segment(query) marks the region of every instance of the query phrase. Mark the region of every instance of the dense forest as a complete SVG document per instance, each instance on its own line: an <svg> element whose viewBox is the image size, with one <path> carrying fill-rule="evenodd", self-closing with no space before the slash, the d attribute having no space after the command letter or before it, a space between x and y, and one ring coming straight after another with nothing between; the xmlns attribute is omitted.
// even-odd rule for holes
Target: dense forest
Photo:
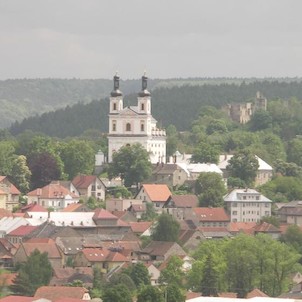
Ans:
<svg viewBox="0 0 302 302"><path fill-rule="evenodd" d="M218 108L230 103L253 101L257 91L261 91L268 100L288 100L294 98L302 101L302 84L300 80L290 81L269 80L259 81L226 80L226 84L221 81L193 80L175 80L165 81L155 80L148 82L152 95L152 113L162 127L166 127L171 124L175 125L178 131L185 131L190 130L193 121L198 118L201 108L208 105ZM80 135L88 129L97 129L102 132L106 133L108 129L108 100L105 96L109 95L112 88L112 81L100 82L99 90L96 89L98 81L88 80L93 82L88 85L80 84L82 80L68 80L74 83L74 91L70 86L67 94L62 92L66 86L63 80L55 80L50 90L45 89L44 94L48 96L36 106L33 101L31 106L36 107L31 114L43 113L41 115L29 116L20 122L20 117L25 115L21 112L27 96L23 96L23 103L20 98L15 104L23 104L16 112L12 108L13 113L7 114L1 124L7 123L12 114L18 115L18 121L11 126L10 130L13 136L27 130L38 131L50 136L55 136L61 138ZM138 80L121 82L121 89L125 94L124 105L135 105L137 101L135 92L139 92L140 84ZM37 99L43 94L43 88L39 88ZM59 109L48 112L51 105L53 109L60 107ZM58 86L56 92L54 86ZM67 101L73 100L73 104ZM60 84L55 85L56 81Z"/></svg>

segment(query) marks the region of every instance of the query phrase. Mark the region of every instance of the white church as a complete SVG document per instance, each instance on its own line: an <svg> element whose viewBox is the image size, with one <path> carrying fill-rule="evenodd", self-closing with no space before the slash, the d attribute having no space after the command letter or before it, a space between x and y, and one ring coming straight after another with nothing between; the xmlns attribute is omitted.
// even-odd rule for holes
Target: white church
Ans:
<svg viewBox="0 0 302 302"><path fill-rule="evenodd" d="M122 146L129 145L136 143L140 143L149 153L151 163L166 163L166 134L165 130L157 128L157 121L152 117L151 110L151 95L147 88L147 82L148 78L144 75L142 78L142 90L138 93L137 102L137 106L129 106L124 108L123 101L123 95L119 88L119 75L114 75L114 87L110 98L109 121L108 146L108 162L111 162L113 153L119 150Z"/></svg>

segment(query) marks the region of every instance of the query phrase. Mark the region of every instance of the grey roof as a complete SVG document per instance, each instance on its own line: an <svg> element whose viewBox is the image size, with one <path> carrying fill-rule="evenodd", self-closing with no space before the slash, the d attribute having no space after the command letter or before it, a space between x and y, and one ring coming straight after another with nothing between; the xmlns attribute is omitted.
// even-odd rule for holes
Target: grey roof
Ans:
<svg viewBox="0 0 302 302"><path fill-rule="evenodd" d="M257 191L253 189L235 189L228 194L224 196L224 201L227 202L237 202L235 201L242 202L272 202L272 201ZM259 198L260 199L253 198L249 199L245 199L241 198L244 196L258 196Z"/></svg>

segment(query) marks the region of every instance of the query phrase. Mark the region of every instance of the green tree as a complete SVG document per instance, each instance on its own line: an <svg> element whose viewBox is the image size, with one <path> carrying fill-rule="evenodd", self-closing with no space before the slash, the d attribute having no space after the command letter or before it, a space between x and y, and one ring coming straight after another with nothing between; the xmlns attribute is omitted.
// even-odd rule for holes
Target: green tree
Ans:
<svg viewBox="0 0 302 302"><path fill-rule="evenodd" d="M138 289L141 285L147 285L151 284L150 278L147 267L142 263L140 262L137 263L130 266L126 269L125 268L124 273L130 276L130 277Z"/></svg>
<svg viewBox="0 0 302 302"><path fill-rule="evenodd" d="M164 241L177 242L179 234L180 226L180 225L176 219L172 216L166 213L162 213L158 218L157 224L156 225L152 232L152 239L156 241Z"/></svg>
<svg viewBox="0 0 302 302"><path fill-rule="evenodd" d="M11 175L13 183L19 188L22 193L27 193L30 188L30 184L31 172L28 166L27 165L27 160L25 156L21 155L19 156L13 160L12 169Z"/></svg>
<svg viewBox="0 0 302 302"><path fill-rule="evenodd" d="M103 302L111 302L115 301L124 302L132 302L132 299L131 294L127 287L126 286L122 284L119 284L112 287L106 288L102 297Z"/></svg>
<svg viewBox="0 0 302 302"><path fill-rule="evenodd" d="M202 142L201 141L193 153L191 161L197 163L213 163L217 164L218 162L220 151L217 147L209 145L209 144Z"/></svg>
<svg viewBox="0 0 302 302"><path fill-rule="evenodd" d="M259 166L258 161L255 156L255 155L251 153L248 149L244 149L246 150L241 150L235 153L233 157L229 160L229 165L228 163L227 169L230 173L232 177L236 177L241 179L242 180L249 186L253 183L257 174L257 171Z"/></svg>
<svg viewBox="0 0 302 302"><path fill-rule="evenodd" d="M155 210L154 205L152 202L147 202L146 205L146 211L142 214L141 219L143 221L152 221L158 216Z"/></svg>
<svg viewBox="0 0 302 302"><path fill-rule="evenodd" d="M302 181L300 177L279 176L266 183L260 187L259 186L259 191L265 196L270 199L276 202L286 202L294 200L301 200L302 196Z"/></svg>
<svg viewBox="0 0 302 302"><path fill-rule="evenodd" d="M282 176L286 176L301 177L302 175L302 167L301 167L294 163L286 162L282 160L278 159L280 160L276 160L274 164L275 172L282 175Z"/></svg>
<svg viewBox="0 0 302 302"><path fill-rule="evenodd" d="M257 110L252 116L250 122L250 129L253 131L257 131L267 129L272 127L272 117L270 113L270 112L263 110Z"/></svg>
<svg viewBox="0 0 302 302"><path fill-rule="evenodd" d="M227 131L227 127L225 123L225 121L218 119L214 119L212 120L211 120L206 129L206 133L209 135L213 134L214 133L226 133Z"/></svg>
<svg viewBox="0 0 302 302"><path fill-rule="evenodd" d="M18 272L18 274L14 281L12 286L10 287L14 294L18 295L33 296L36 290L40 287L44 285L48 285L50 281L52 274L52 268L50 262L49 262L47 253L40 253L37 249L31 253L26 262L22 264Z"/></svg>
<svg viewBox="0 0 302 302"><path fill-rule="evenodd" d="M137 297L137 302L164 302L164 297L162 293L159 289L158 287L155 287L151 285L149 285L142 287L142 288L138 294Z"/></svg>
<svg viewBox="0 0 302 302"><path fill-rule="evenodd" d="M298 225L291 225L287 228L285 233L281 235L280 240L280 241L285 243L290 246L291 246L298 252L302 255L302 232Z"/></svg>
<svg viewBox="0 0 302 302"><path fill-rule="evenodd" d="M65 172L68 176L71 181L76 175L80 174L84 174L88 175L92 174L94 170L95 158L95 152L89 141L85 141L73 139L61 146L61 157L65 168Z"/></svg>
<svg viewBox="0 0 302 302"><path fill-rule="evenodd" d="M15 149L14 142L10 141L0 141L0 175L10 175L12 174L12 170L13 162L16 156L15 153Z"/></svg>
<svg viewBox="0 0 302 302"><path fill-rule="evenodd" d="M291 162L295 163L299 166L301 167L302 165L302 141L300 138L296 138L290 141L289 140L287 151L288 161Z"/></svg>
<svg viewBox="0 0 302 302"><path fill-rule="evenodd" d="M178 140L178 133L176 127L173 125L169 125L166 129L167 140L166 143L166 149L167 157L172 156L175 152L177 150Z"/></svg>
<svg viewBox="0 0 302 302"><path fill-rule="evenodd" d="M120 273L116 273L112 275L110 279L109 286L114 286L120 284L121 284L125 285L130 292L130 293L134 293L137 288L136 285L130 276L124 272Z"/></svg>
<svg viewBox="0 0 302 302"><path fill-rule="evenodd" d="M183 262L183 260L179 258L180 257L173 255L169 260L166 267L162 270L159 278L159 282L163 284L174 284L178 287L183 287L184 280L185 276L185 274L182 268Z"/></svg>
<svg viewBox="0 0 302 302"><path fill-rule="evenodd" d="M112 161L109 165L108 174L110 179L111 178L116 176L120 176L124 181L125 186L129 187L134 184L138 187L138 184L151 176L152 166L149 160L149 156L147 151L139 144L135 144L130 146L124 146L118 151L114 153Z"/></svg>
<svg viewBox="0 0 302 302"><path fill-rule="evenodd" d="M165 290L165 302L185 302L185 296L183 293L182 289L175 284L171 283L173 284L168 284Z"/></svg>
<svg viewBox="0 0 302 302"><path fill-rule="evenodd" d="M208 207L210 206L215 207L219 207L224 205L223 197L226 193L226 188L222 178L218 173L212 172L202 172L196 181L195 188L196 193L199 194L199 198L200 206L204 207Z"/></svg>
<svg viewBox="0 0 302 302"><path fill-rule="evenodd" d="M202 275L201 288L202 296L218 296L218 288L219 276L218 272L217 272L213 262L212 254L208 254L203 267L202 271Z"/></svg>

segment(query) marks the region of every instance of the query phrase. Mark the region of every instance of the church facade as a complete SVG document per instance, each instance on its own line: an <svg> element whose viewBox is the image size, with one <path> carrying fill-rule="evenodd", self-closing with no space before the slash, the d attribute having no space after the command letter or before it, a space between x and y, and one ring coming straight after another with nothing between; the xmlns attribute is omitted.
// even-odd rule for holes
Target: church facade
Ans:
<svg viewBox="0 0 302 302"><path fill-rule="evenodd" d="M119 75L114 75L114 87L110 97L109 122L108 145L108 162L112 161L113 153L119 150L122 146L140 143L149 153L151 163L159 163L166 162L166 134L165 130L157 128L157 121L152 117L151 110L151 95L147 88L147 82L148 78L144 75L142 78L142 90L138 93L137 102L137 106L132 106L124 107L123 102L123 95L119 88Z"/></svg>

